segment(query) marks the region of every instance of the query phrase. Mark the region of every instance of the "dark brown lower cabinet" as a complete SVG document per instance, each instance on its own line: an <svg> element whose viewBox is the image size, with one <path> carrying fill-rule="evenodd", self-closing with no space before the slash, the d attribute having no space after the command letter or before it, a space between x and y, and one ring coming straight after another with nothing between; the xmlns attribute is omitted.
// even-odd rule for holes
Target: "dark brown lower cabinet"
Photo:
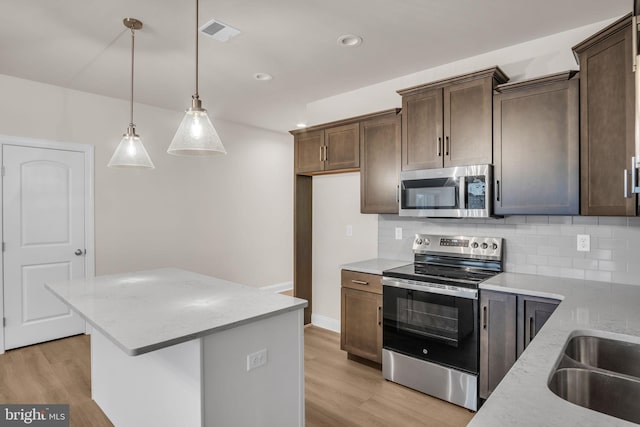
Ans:
<svg viewBox="0 0 640 427"><path fill-rule="evenodd" d="M518 297L518 358L549 318L558 305L559 301L551 299L532 297Z"/></svg>
<svg viewBox="0 0 640 427"><path fill-rule="evenodd" d="M557 300L493 291L480 290L480 299L481 320L480 325L480 397L486 399L497 386L524 350L537 334L559 304Z"/></svg>
<svg viewBox="0 0 640 427"><path fill-rule="evenodd" d="M379 364L382 360L382 300L380 276L360 273L343 270L342 275L341 304L341 349L353 355L366 359Z"/></svg>
<svg viewBox="0 0 640 427"><path fill-rule="evenodd" d="M486 399L495 388L515 362L516 358L516 295L506 293L481 290L480 295L481 314L480 337L480 397Z"/></svg>

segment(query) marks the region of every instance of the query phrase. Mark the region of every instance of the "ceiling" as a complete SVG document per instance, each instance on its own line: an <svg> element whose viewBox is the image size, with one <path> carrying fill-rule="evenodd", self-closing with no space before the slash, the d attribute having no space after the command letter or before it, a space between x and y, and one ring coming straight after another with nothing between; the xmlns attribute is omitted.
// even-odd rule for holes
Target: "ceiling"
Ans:
<svg viewBox="0 0 640 427"><path fill-rule="evenodd" d="M224 119L278 131L290 130L303 117L306 104L319 99L492 50L622 15L632 10L633 0L229 0L200 0L200 24L215 18L242 31L239 36L225 43L200 36L200 96L213 119ZM121 20L127 16L143 20L144 28L136 33L136 102L177 110L188 108L194 88L194 52L195 0L0 0L0 73L93 93L125 99L129 97L130 37ZM336 41L341 34L359 34L365 41L357 48L340 47ZM253 75L259 72L272 74L273 80L266 82L254 80Z"/></svg>

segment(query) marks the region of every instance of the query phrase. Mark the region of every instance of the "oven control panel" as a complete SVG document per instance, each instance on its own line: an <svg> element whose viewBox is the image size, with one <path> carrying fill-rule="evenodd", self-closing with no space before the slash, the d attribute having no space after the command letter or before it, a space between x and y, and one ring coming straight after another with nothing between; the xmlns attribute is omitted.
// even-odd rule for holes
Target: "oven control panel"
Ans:
<svg viewBox="0 0 640 427"><path fill-rule="evenodd" d="M432 252L437 253L453 254L469 256L476 256L488 257L498 259L502 259L502 250L503 238L470 236L447 236L420 234L416 234L413 245L413 252L423 254Z"/></svg>

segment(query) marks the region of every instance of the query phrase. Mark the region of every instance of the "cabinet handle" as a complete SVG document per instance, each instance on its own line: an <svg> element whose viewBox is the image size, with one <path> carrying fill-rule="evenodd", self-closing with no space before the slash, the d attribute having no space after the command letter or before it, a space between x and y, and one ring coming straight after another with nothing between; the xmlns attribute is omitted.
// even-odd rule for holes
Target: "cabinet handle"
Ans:
<svg viewBox="0 0 640 427"><path fill-rule="evenodd" d="M380 327L381 324L381 308L383 307L379 306L378 305L377 318L377 322Z"/></svg>
<svg viewBox="0 0 640 427"><path fill-rule="evenodd" d="M487 306L486 305L482 307L483 311L483 323L482 327L483 329L487 329L488 310Z"/></svg>
<svg viewBox="0 0 640 427"><path fill-rule="evenodd" d="M624 185L624 195L623 193L624 198L630 198L630 196L628 190L628 178L629 172L626 168L624 171L624 181L623 179Z"/></svg>
<svg viewBox="0 0 640 427"><path fill-rule="evenodd" d="M320 146L319 149L320 151L320 155L319 159L321 163L323 160L323 146Z"/></svg>
<svg viewBox="0 0 640 427"><path fill-rule="evenodd" d="M637 193L637 184L638 186L637 179L637 172L636 157L632 157L631 160L631 193Z"/></svg>
<svg viewBox="0 0 640 427"><path fill-rule="evenodd" d="M449 147L450 145L449 140L449 136L446 136L445 139L445 155L448 156L449 156Z"/></svg>
<svg viewBox="0 0 640 427"><path fill-rule="evenodd" d="M438 137L436 141L437 145L437 155L439 158L442 154L442 138L440 137Z"/></svg>
<svg viewBox="0 0 640 427"><path fill-rule="evenodd" d="M529 338L528 343L529 343L533 340L534 336L534 321L533 317L530 317L529 320Z"/></svg>
<svg viewBox="0 0 640 427"><path fill-rule="evenodd" d="M352 279L351 282L356 284L363 285L369 285L369 282L360 280Z"/></svg>
<svg viewBox="0 0 640 427"><path fill-rule="evenodd" d="M496 201L500 202L500 181L498 180L496 180Z"/></svg>
<svg viewBox="0 0 640 427"><path fill-rule="evenodd" d="M637 16L634 15L632 18L632 71L636 73L637 67L638 43L638 21Z"/></svg>
<svg viewBox="0 0 640 427"><path fill-rule="evenodd" d="M400 201L400 185L397 185L396 194L396 203L399 203Z"/></svg>
<svg viewBox="0 0 640 427"><path fill-rule="evenodd" d="M324 146L324 161L328 161L328 146Z"/></svg>

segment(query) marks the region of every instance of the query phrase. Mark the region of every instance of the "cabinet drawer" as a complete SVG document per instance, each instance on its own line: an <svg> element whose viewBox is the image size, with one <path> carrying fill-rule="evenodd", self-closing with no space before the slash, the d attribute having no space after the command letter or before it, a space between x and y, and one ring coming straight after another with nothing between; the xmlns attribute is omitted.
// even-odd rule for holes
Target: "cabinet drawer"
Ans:
<svg viewBox="0 0 640 427"><path fill-rule="evenodd" d="M371 274L351 271L349 270L342 270L341 275L341 283L343 287L354 289L381 294L382 292L382 284L381 282L382 276Z"/></svg>

